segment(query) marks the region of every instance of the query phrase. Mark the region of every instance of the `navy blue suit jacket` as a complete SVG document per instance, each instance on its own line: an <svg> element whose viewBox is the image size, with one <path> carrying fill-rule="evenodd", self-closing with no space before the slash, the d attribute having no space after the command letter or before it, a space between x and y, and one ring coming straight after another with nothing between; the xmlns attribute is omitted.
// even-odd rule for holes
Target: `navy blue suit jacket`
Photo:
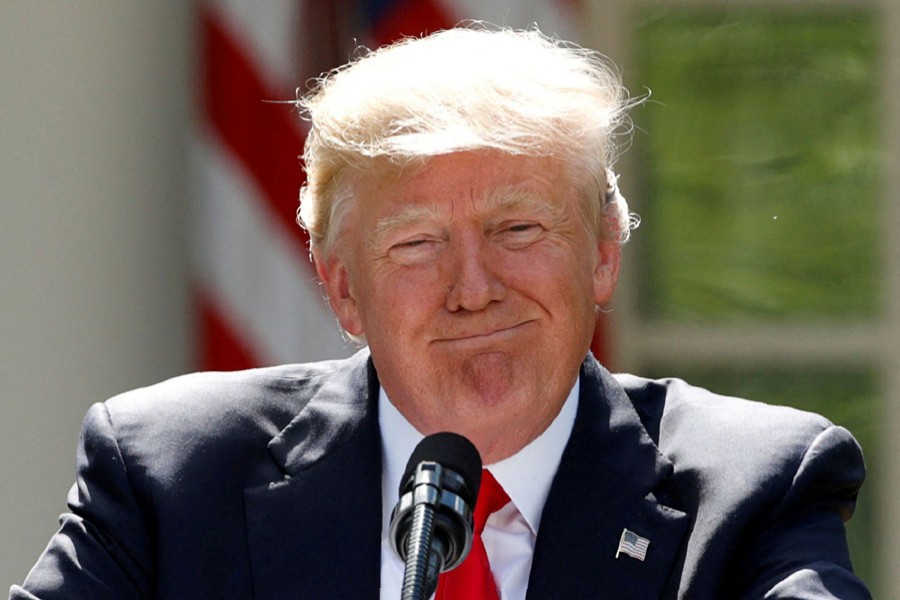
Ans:
<svg viewBox="0 0 900 600"><path fill-rule="evenodd" d="M123 598L379 598L381 511L381 453L377 412L378 380L366 350L347 360L228 373L189 375L120 396L90 408L79 443L77 480L59 530L21 588L13 587L10 598L82 599ZM528 590L528 599L773 598L869 598L864 586L852 573L842 522L850 517L865 472L860 449L847 431L809 413L718 396L676 380L652 381L629 376L611 376L590 356L582 366L579 412L543 512ZM644 561L615 553L625 527L651 541Z"/></svg>

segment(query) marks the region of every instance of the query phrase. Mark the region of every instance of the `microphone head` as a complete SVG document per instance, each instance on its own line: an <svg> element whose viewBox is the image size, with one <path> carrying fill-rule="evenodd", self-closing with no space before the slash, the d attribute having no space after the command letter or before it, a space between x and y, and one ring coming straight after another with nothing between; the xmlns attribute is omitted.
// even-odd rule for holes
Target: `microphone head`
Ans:
<svg viewBox="0 0 900 600"><path fill-rule="evenodd" d="M473 538L473 511L481 481L482 465L480 454L472 443L464 437L453 433L443 432L425 437L413 451L400 484L400 498L391 516L390 540L392 548L405 563L404 582L404 597L429 597L436 587L438 574L459 566L470 551ZM417 595L416 590L425 590L424 596ZM411 591L414 596L408 596L406 591Z"/></svg>
<svg viewBox="0 0 900 600"><path fill-rule="evenodd" d="M477 497L480 486L482 471L482 461L479 453L475 446L465 437L451 432L442 432L427 436L417 445L408 462L403 476L401 480L399 493L402 497L407 483L414 474L418 465L425 461L438 463L444 467L454 471L462 477L472 497L464 499L473 504Z"/></svg>

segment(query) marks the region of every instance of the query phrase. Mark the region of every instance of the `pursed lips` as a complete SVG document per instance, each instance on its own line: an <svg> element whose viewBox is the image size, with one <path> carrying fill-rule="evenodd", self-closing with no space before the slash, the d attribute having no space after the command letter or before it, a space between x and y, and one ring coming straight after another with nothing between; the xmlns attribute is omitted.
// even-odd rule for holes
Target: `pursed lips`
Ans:
<svg viewBox="0 0 900 600"><path fill-rule="evenodd" d="M485 328L474 328L442 334L433 339L434 342L475 342L499 340L519 333L521 329L534 321L529 319L512 325L496 326Z"/></svg>

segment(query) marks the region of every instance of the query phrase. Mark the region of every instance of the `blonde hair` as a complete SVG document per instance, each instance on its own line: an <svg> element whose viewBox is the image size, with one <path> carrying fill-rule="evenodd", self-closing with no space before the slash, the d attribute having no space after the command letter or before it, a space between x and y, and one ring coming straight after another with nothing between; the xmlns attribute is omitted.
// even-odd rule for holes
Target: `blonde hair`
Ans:
<svg viewBox="0 0 900 600"><path fill-rule="evenodd" d="M321 78L311 92L297 101L302 115L312 122L304 152L307 180L301 191L298 221L309 232L312 248L329 255L351 200L357 197L350 175L377 175L438 155L462 151L493 150L515 155L554 156L568 165L585 198L586 217L603 236L625 242L632 226L626 202L615 188L615 177L606 173L615 159L617 134L630 130L627 113L632 103L614 67L599 53L547 36L537 30L495 28L482 23L472 23L419 38L408 38L368 53Z"/></svg>

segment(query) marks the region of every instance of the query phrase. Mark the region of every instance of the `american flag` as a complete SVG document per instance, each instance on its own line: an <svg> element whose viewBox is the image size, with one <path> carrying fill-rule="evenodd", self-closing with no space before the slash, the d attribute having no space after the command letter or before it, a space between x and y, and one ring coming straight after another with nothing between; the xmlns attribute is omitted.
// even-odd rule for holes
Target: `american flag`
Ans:
<svg viewBox="0 0 900 600"><path fill-rule="evenodd" d="M650 543L649 539L644 538L627 529L624 529L620 538L619 545L616 554L616 559L623 553L641 561L645 560L646 554Z"/></svg>
<svg viewBox="0 0 900 600"><path fill-rule="evenodd" d="M290 102L311 78L348 60L358 44L374 48L398 38L450 27L463 20L478 19L513 27L527 27L536 22L545 33L578 41L579 0L266 0L207 0L199 4L200 86L193 150L195 181L191 219L194 240L193 291L196 310L197 368L233 370L266 364L313 360L350 355L355 348L345 343L323 297L308 257L307 238L295 221L298 192L304 177L299 160L306 131Z"/></svg>

